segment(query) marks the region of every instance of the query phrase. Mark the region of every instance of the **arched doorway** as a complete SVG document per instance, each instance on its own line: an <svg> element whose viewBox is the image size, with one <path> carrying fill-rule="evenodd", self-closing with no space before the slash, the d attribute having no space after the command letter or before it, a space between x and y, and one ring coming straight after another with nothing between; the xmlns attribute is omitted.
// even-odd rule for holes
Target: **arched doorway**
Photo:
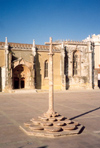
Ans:
<svg viewBox="0 0 100 148"><path fill-rule="evenodd" d="M21 88L25 88L25 78L21 78Z"/></svg>
<svg viewBox="0 0 100 148"><path fill-rule="evenodd" d="M13 69L13 89L17 89L28 88L30 87L30 71L28 67L22 64L17 66Z"/></svg>
<svg viewBox="0 0 100 148"><path fill-rule="evenodd" d="M18 89L19 87L19 79L20 78L16 77L14 79L14 89Z"/></svg>

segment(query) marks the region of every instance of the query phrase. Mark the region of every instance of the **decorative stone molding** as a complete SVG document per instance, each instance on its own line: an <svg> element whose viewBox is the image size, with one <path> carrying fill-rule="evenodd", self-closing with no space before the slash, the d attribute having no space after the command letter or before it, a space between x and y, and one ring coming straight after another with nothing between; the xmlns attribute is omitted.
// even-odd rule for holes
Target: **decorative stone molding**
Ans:
<svg viewBox="0 0 100 148"><path fill-rule="evenodd" d="M13 69L14 68L17 66L22 64L25 65L30 69L32 68L32 63L28 62L24 60L22 59L24 58L21 58L19 59L15 61L14 61L12 65L13 65Z"/></svg>

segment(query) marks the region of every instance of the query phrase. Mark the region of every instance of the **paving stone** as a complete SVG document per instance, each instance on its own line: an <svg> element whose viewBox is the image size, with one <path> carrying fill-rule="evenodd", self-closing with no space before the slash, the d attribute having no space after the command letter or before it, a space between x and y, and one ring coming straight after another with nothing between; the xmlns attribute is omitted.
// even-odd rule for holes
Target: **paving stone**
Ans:
<svg viewBox="0 0 100 148"><path fill-rule="evenodd" d="M74 117L75 117L72 121L78 122L85 126L85 127L81 134L76 135L78 134L73 133L73 136L69 136L65 137L66 133L68 134L68 130L66 130L63 134L62 138L60 138L61 132L59 132L59 134L55 132L55 134L49 133L50 137L52 136L52 140L49 136L47 137L48 133L46 133L44 137L34 136L29 136L21 130L20 130L19 126L28 121L34 117L35 118L47 111L48 107L48 93L28 94L1 94L0 92L0 118L1 116L0 125L0 148L38 148L42 147L47 148L67 148L65 147L74 148L100 148L100 134L96 132L100 131L100 125L99 127L100 117L100 90L98 91L92 90L94 91L73 91L59 92L55 93L55 110L61 114L69 118ZM81 106L84 104L84 107L78 107ZM54 135L57 139L54 139ZM87 107L90 105L89 109ZM75 130L71 130L74 131L75 133Z"/></svg>

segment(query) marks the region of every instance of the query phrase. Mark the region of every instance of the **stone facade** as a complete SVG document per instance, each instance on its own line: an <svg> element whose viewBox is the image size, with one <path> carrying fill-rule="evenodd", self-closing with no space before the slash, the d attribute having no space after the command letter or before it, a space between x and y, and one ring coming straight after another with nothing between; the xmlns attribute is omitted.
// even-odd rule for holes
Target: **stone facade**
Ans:
<svg viewBox="0 0 100 148"><path fill-rule="evenodd" d="M97 86L97 82L95 81L94 83L94 79L93 58L93 52L91 50L89 43L85 42L79 42L69 41L65 41L63 42L63 46L62 53L63 51L62 58L64 61L62 65L63 73L63 81L62 79L65 89L76 89L89 88L93 88Z"/></svg>
<svg viewBox="0 0 100 148"><path fill-rule="evenodd" d="M13 43L9 43L6 37L5 42L0 42L0 91L11 91L17 89L39 89L44 90L48 89L49 85L48 69L49 55L48 56L49 50L49 46L45 45L35 45L35 41L33 39L33 44L25 44ZM53 47L53 60L54 82L54 89L62 90L73 89L78 89L97 88L97 73L96 69L94 72L94 47L89 43L91 42L84 41L80 42L68 41L59 42L61 41L55 41Z"/></svg>

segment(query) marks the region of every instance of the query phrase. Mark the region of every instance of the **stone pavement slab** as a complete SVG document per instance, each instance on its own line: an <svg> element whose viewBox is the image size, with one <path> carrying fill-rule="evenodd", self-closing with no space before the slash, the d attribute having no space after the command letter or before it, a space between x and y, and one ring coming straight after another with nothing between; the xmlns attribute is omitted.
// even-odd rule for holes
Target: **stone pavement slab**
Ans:
<svg viewBox="0 0 100 148"><path fill-rule="evenodd" d="M20 94L22 93L12 94L0 93L0 148L68 148L100 148L100 90L96 91L72 91L56 92L54 96L55 100L55 110L59 113L70 118L72 118L80 123L85 126L85 128L82 133L77 135L64 137L62 138L55 138L55 139L40 137L28 136L23 132L20 130L19 126L28 121L34 117L41 115L48 110L48 93L26 93Z"/></svg>

